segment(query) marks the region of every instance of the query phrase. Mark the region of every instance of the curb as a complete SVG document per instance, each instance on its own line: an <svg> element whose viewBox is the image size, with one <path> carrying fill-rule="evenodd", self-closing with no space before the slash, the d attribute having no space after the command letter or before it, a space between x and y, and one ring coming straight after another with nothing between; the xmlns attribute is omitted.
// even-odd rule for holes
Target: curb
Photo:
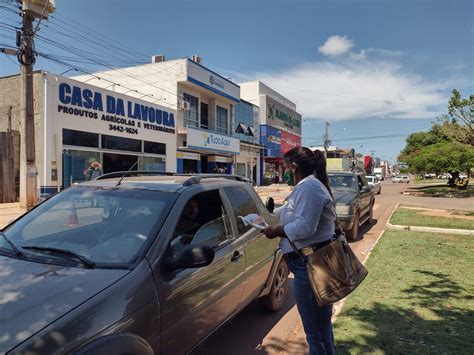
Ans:
<svg viewBox="0 0 474 355"><path fill-rule="evenodd" d="M456 229L440 228L432 227L410 226L399 225L395 225L387 223L386 227L390 230L400 230L420 232L427 232L434 233L449 234L466 235L470 235L474 236L474 230Z"/></svg>
<svg viewBox="0 0 474 355"><path fill-rule="evenodd" d="M381 232L377 238L369 251L362 261L362 264L366 265L365 264L375 247L385 232L387 228L387 227L390 223L389 222L396 209L401 205L397 203L391 212L387 220L385 227ZM333 323L336 321L337 317L340 313L347 298L348 297L346 297L334 305L335 309L334 313L332 317L332 321Z"/></svg>

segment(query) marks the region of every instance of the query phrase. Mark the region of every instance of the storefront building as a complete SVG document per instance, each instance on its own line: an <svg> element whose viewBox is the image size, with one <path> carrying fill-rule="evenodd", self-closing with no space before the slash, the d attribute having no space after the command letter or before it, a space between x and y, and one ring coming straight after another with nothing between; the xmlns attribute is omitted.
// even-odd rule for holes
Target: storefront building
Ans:
<svg viewBox="0 0 474 355"><path fill-rule="evenodd" d="M236 156L236 174L243 176L252 180L260 186L261 180L260 170L261 158L263 154L264 148L260 143L259 107L244 100L241 100L239 104L235 106L235 112L233 126L233 135L240 140L240 155Z"/></svg>
<svg viewBox="0 0 474 355"><path fill-rule="evenodd" d="M145 100L158 103L166 107L177 108L175 119L177 134L177 143L176 164L178 173L235 173L236 166L235 161L240 152L240 146L239 139L233 136L234 107L240 102L240 86L203 66L201 57L193 56L193 60L187 58L167 61L163 55L152 57L152 63L135 67L121 68L124 75L117 75L116 71L106 71L74 78L99 86L110 85L110 81L119 84L114 87L115 92L129 92L131 96L141 97Z"/></svg>
<svg viewBox="0 0 474 355"><path fill-rule="evenodd" d="M45 197L73 184L93 179L104 173L130 170L144 170L176 172L176 111L154 104L68 78L44 72L35 72L34 77L35 107L35 146L39 196ZM18 104L10 100L9 104Z"/></svg>
<svg viewBox="0 0 474 355"><path fill-rule="evenodd" d="M253 82L240 83L241 91L241 98L259 107L260 135L260 144L265 147L263 162L261 169L261 173L265 184L282 181L284 167L283 160L283 155L288 151L293 148L301 145L301 138L302 134L301 125L302 120L300 115L296 110L296 105L292 102L266 85L258 81Z"/></svg>

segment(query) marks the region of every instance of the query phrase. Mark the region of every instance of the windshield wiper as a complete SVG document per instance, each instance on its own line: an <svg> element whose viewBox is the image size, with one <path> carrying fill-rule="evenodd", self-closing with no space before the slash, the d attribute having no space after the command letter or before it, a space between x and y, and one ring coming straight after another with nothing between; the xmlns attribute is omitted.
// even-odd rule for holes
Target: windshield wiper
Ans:
<svg viewBox="0 0 474 355"><path fill-rule="evenodd" d="M16 247L14 243L10 241L6 235L2 232L0 230L0 234L4 239L10 246L14 252L17 257L21 256L23 253Z"/></svg>
<svg viewBox="0 0 474 355"><path fill-rule="evenodd" d="M51 247L46 247L30 245L25 245L27 246L21 246L23 250L24 249L30 250L38 252L48 252L62 255L69 258L74 258L78 260L85 266L89 268L94 268L96 264L92 261L81 255L69 250Z"/></svg>

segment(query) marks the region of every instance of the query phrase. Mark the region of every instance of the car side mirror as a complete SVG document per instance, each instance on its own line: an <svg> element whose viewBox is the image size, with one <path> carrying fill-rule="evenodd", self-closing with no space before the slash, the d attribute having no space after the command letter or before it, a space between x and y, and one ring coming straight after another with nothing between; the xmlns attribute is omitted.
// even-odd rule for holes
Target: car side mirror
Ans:
<svg viewBox="0 0 474 355"><path fill-rule="evenodd" d="M273 212L275 208L275 203L273 198L272 197L268 197L265 203L267 209L270 213L274 213Z"/></svg>
<svg viewBox="0 0 474 355"><path fill-rule="evenodd" d="M170 272L174 271L178 269L195 268L199 268L207 266L214 260L215 254L214 250L209 246L201 244L189 244L184 246L180 253L176 257L165 262L165 267L166 271Z"/></svg>
<svg viewBox="0 0 474 355"><path fill-rule="evenodd" d="M366 193L371 191L372 187L371 189L371 186L363 186L363 188L361 190L362 193Z"/></svg>

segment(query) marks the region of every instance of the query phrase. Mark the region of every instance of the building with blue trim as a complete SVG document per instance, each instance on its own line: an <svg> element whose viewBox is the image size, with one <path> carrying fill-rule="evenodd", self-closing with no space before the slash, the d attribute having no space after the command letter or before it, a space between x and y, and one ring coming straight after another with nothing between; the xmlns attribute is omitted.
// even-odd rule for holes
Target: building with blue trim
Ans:
<svg viewBox="0 0 474 355"><path fill-rule="evenodd" d="M167 107L177 109L176 126L177 151L175 156L171 156L166 159L176 159L177 173L236 173L236 161L241 151L240 140L234 134L234 114L235 108L240 102L240 87L235 83L202 65L202 59L198 57L170 60L166 60L163 55L152 56L152 63L133 67L121 68L119 73L115 70L99 72L92 75L82 75L74 78L101 87L108 87L115 91L155 103Z"/></svg>

